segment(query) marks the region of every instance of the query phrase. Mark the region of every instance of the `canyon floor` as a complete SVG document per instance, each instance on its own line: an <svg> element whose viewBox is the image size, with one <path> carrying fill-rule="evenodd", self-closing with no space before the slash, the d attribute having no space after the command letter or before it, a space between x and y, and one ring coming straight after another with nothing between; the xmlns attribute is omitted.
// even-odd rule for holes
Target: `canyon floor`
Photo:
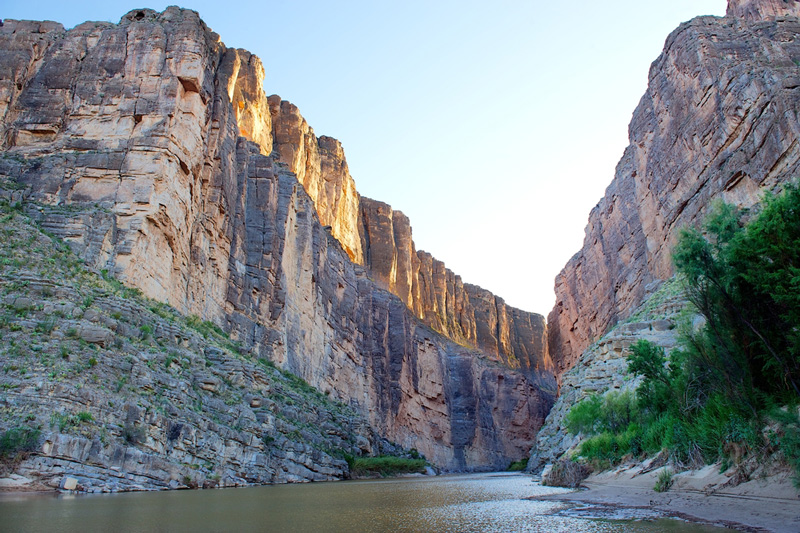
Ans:
<svg viewBox="0 0 800 533"><path fill-rule="evenodd" d="M623 466L590 476L582 483L582 489L575 492L538 497L534 499L574 502L582 505L568 512L575 516L614 519L652 519L664 516L751 532L795 533L800 530L800 490L793 486L790 472L783 470L760 472L748 481L736 484L736 468L720 473L720 465L716 464L675 474L670 489L660 493L653 490L660 473L667 467L655 468L645 463Z"/></svg>

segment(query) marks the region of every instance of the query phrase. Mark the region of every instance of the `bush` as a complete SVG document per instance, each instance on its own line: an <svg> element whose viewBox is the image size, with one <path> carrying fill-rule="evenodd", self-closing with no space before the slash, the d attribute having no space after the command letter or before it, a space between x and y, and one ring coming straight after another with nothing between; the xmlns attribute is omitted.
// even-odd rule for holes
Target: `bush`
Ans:
<svg viewBox="0 0 800 533"><path fill-rule="evenodd" d="M782 452L787 463L793 468L795 473L794 480L795 487L800 488L800 415L796 407L793 409L773 409L770 414L772 419L778 422L780 431L779 440L780 451Z"/></svg>
<svg viewBox="0 0 800 533"><path fill-rule="evenodd" d="M600 431L601 424L600 424L602 404L602 397L598 395L592 395L573 406L567 414L565 421L568 432L574 435L580 433L587 435L592 435Z"/></svg>
<svg viewBox="0 0 800 533"><path fill-rule="evenodd" d="M701 229L683 230L672 257L688 298L705 319L704 327L685 330L680 347L667 356L662 348L642 339L631 347L627 371L642 378L635 406L623 395L590 398L572 408L565 421L570 432L590 436L580 447L580 454L596 464L613 464L629 454L668 452L673 460L694 465L723 458L737 461L750 452L770 453L778 447L795 470L800 485L800 424L796 408L800 399L800 303L800 188L789 184L780 196L766 196L762 211L745 224L743 214L733 206L716 203ZM765 436L761 430L771 418L779 428ZM666 479L660 486L668 488Z"/></svg>
<svg viewBox="0 0 800 533"><path fill-rule="evenodd" d="M669 490L673 483L673 472L666 468L659 473L656 483L654 487L654 491L661 493Z"/></svg>
<svg viewBox="0 0 800 533"><path fill-rule="evenodd" d="M554 464L549 472L542 478L542 484L548 486L574 488L579 487L581 482L588 477L591 471L587 465L575 461L567 460L561 460Z"/></svg>
<svg viewBox="0 0 800 533"><path fill-rule="evenodd" d="M351 476L356 477L367 476L377 474L384 477L407 473L424 473L427 462L423 459L411 459L393 456L379 456L377 457L359 457L354 459L351 469Z"/></svg>
<svg viewBox="0 0 800 533"><path fill-rule="evenodd" d="M526 457L518 461L511 462L506 471L524 471L527 467L529 459Z"/></svg>
<svg viewBox="0 0 800 533"><path fill-rule="evenodd" d="M144 442L146 437L146 433L143 427L128 423L123 427L122 436L125 441L130 444L138 444Z"/></svg>
<svg viewBox="0 0 800 533"><path fill-rule="evenodd" d="M28 453L36 451L41 433L39 429L24 427L18 427L4 431L0 436L0 459L4 462L12 462L25 457Z"/></svg>
<svg viewBox="0 0 800 533"><path fill-rule="evenodd" d="M602 396L593 395L574 406L567 415L566 424L569 432L573 434L581 433L591 435L605 432L616 433L626 430L630 424L641 419L635 395L629 391L623 392L612 391Z"/></svg>

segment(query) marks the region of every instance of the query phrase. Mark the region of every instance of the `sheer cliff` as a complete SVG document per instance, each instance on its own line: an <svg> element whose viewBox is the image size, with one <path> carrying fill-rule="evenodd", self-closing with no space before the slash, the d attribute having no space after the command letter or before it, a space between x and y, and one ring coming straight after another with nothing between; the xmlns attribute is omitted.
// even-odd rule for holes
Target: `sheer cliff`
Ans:
<svg viewBox="0 0 800 533"><path fill-rule="evenodd" d="M360 196L350 175L342 146L334 139L324 136L318 138L294 105L275 95L269 97L275 152L296 176L314 201L321 223L330 226L332 235L337 238L352 261L367 266L373 279L381 286L399 297L418 318L438 332L455 341L478 349L494 360L512 369L519 370L549 388L553 388L552 363L547 352L545 320L543 316L507 306L503 299L477 286L466 284L440 261L427 252L416 250L409 218L385 203ZM246 102L239 107L249 109Z"/></svg>
<svg viewBox="0 0 800 533"><path fill-rule="evenodd" d="M69 30L50 22L5 21L0 30L0 128L3 155L0 172L22 187L27 212L44 228L66 241L90 265L181 311L221 325L255 357L267 358L363 414L380 436L421 452L440 467L456 470L503 467L526 454L553 400L540 386L551 381L543 318L510 308L490 293L466 284L425 253L415 252L407 219L385 206L392 224L375 222L375 202L358 197L339 142L316 135L292 104L264 95L262 62L246 51L226 48L194 12L171 7L161 13L143 9L130 12L117 24L88 22Z"/></svg>
<svg viewBox="0 0 800 533"><path fill-rule="evenodd" d="M720 198L747 208L759 201L761 191L774 189L797 175L800 158L798 108L800 101L800 3L780 0L730 0L726 17L699 17L682 25L668 37L662 54L651 66L648 89L634 112L629 128L630 143L617 167L614 179L589 217L584 244L556 278L556 304L548 318L549 351L560 374L572 367L585 349L633 311L660 282L672 276L671 251L681 227L698 224L712 201Z"/></svg>

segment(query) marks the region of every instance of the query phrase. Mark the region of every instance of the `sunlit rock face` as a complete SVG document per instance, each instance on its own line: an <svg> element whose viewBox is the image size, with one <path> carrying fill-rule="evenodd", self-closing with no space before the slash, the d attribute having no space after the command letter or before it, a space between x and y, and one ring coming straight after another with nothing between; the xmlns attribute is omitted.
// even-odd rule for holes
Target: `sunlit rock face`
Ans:
<svg viewBox="0 0 800 533"><path fill-rule="evenodd" d="M635 110L629 129L630 143L617 167L616 176L590 215L583 246L556 278L555 286L557 302L548 319L549 352L560 374L571 367L586 347L642 302L652 281L667 279L673 272L670 253L681 227L699 224L714 199L721 199L747 207L757 202L762 191L774 189L798 175L800 125L796 114L800 101L800 23L796 1L731 1L727 18L701 17L683 24L668 37L663 54L651 66L648 89Z"/></svg>
<svg viewBox="0 0 800 533"><path fill-rule="evenodd" d="M400 298L425 324L461 344L478 348L491 359L509 368L523 371L532 379L553 385L552 366L546 347L546 326L542 315L526 312L509 306L499 297L477 286L463 283L461 277L446 268L445 264L424 251L417 251L414 244L409 219L401 212L384 203L361 197L362 245L366 264L375 280Z"/></svg>
<svg viewBox="0 0 800 533"><path fill-rule="evenodd" d="M466 284L443 263L428 253L416 250L409 218L386 203L359 196L349 172L343 149L337 140L324 136L318 138L294 105L274 95L269 97L275 153L295 174L315 203L317 213L323 225L328 225L352 261L366 266L376 283L399 297L417 317L433 329L458 343L481 350L492 359L511 369L524 371L531 378L549 388L554 388L553 367L547 352L545 320L543 316L507 306L502 299L479 287Z"/></svg>
<svg viewBox="0 0 800 533"><path fill-rule="evenodd" d="M84 23L69 31L54 23L6 21L0 29L0 128L3 153L0 172L18 180L30 200L64 207L41 217L41 225L65 240L95 269L103 269L154 298L221 325L257 355L267 357L327 393L356 407L384 437L417 450L447 469L499 468L526 455L553 399L538 386L550 382L542 318L506 307L498 297L462 283L427 254L415 252L407 218L393 214L385 249L389 271L385 270L377 244L383 232L363 230L368 213L354 189L340 144L332 138L316 137L292 104L264 95L262 63L248 52L225 47L192 11L171 7L163 12L133 10L118 23Z"/></svg>
<svg viewBox="0 0 800 533"><path fill-rule="evenodd" d="M363 265L363 256L359 231L359 199L354 180L350 175L342 146L336 139L324 136L317 138L313 130L302 116L296 106L275 95L269 97L270 109L274 132L274 149L280 160L286 163L314 201L319 218L323 225L331 226L331 234L337 238L353 262Z"/></svg>

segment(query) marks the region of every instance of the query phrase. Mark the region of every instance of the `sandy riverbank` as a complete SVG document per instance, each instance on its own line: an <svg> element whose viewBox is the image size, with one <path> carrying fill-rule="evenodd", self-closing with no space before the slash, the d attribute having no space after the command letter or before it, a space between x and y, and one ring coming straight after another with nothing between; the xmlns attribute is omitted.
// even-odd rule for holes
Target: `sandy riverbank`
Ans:
<svg viewBox="0 0 800 533"><path fill-rule="evenodd" d="M622 467L592 476L583 482L584 489L571 493L540 497L535 499L577 502L587 506L573 510L571 514L609 518L667 516L754 532L800 533L800 491L793 486L790 472L775 473L733 486L731 473L719 474L720 465L711 465L699 470L683 472L673 476L673 484L667 492L659 493L653 490L659 475L665 467L651 470L642 465Z"/></svg>

